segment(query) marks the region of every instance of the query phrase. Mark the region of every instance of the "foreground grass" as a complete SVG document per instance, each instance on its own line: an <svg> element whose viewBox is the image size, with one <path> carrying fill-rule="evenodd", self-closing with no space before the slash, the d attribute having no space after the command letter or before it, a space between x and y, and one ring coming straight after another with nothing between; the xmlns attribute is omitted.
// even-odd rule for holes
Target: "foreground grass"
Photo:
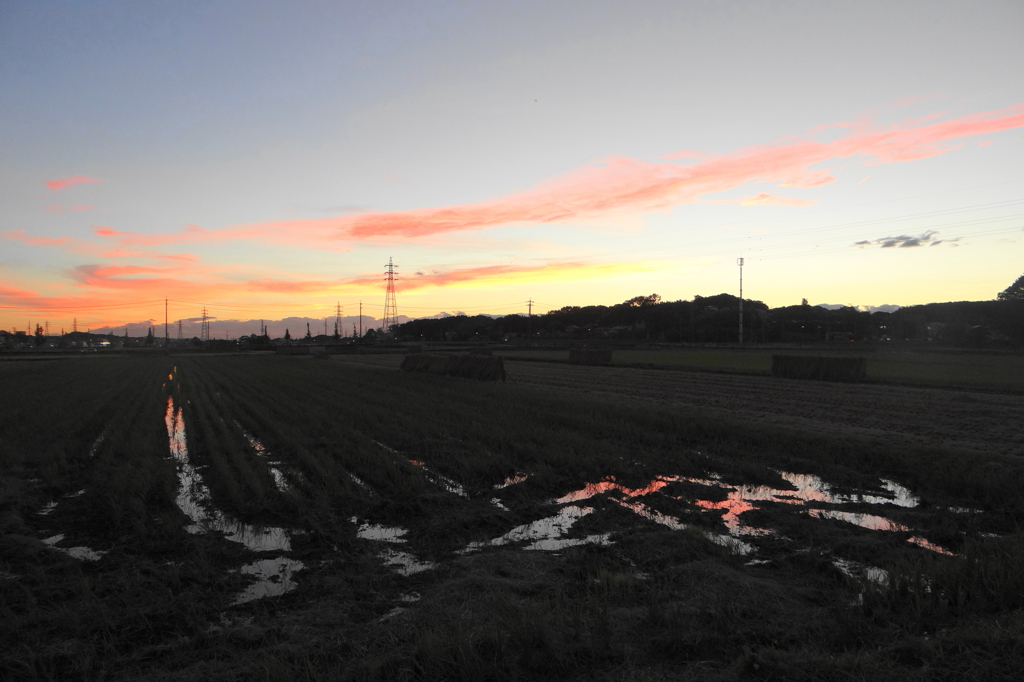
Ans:
<svg viewBox="0 0 1024 682"><path fill-rule="evenodd" d="M740 675L773 679L959 679L972 670L999 678L1024 663L1024 543L1016 531L1024 517L1024 470L1015 458L966 456L955 451L808 436L797 431L581 397L570 399L525 387L396 373L302 358L157 356L7 364L0 369L5 388L21 399L0 411L0 523L0 633L5 645L0 664L3 679L665 679L730 679ZM902 538L831 523L808 524L776 505L755 513L774 520L799 547L768 537L759 546L760 566L707 541L701 534L647 523L605 498L587 500L598 511L577 523L574 534L611 532L614 543L546 553L505 546L465 555L458 550L552 513L549 499L611 475L625 485L642 485L660 473L702 477L716 472L728 480L778 485L777 469L814 473L839 486L870 487L883 475L913 488L925 501L905 519L960 555L950 559L910 545ZM291 556L307 563L295 593L238 606L231 601L248 580L237 569L260 556L214 534L191 535L175 501L179 487L163 421L168 399L183 409L190 457L202 472L216 506L240 520L293 529ZM376 544L358 538L352 518L408 528L407 550L438 568L406 577L381 564ZM885 566L893 578L883 587L844 577L831 562L836 556ZM42 546L38 539L57 532L107 554L97 563L80 562ZM464 486L464 498L429 482L411 458ZM290 476L291 489L278 491L269 469L272 460ZM493 485L520 471L532 474L528 481L496 493ZM259 455L249 446L242 429L257 438L271 455ZM685 504L665 497L666 513L686 514ZM968 516L948 513L950 504L985 510ZM695 515L692 524L715 527L718 517ZM53 513L37 514L50 499L60 500ZM489 503L497 494L510 512Z"/></svg>
<svg viewBox="0 0 1024 682"><path fill-rule="evenodd" d="M1018 392L1024 392L1024 354L943 353L912 351L895 351L872 347L860 350L851 348L835 349L744 349L692 348L637 350L616 350L613 354L613 366L646 367L747 374L770 374L773 354L851 357L860 355L867 358L869 380L887 383ZM508 359L537 360L555 362L568 362L568 350L513 350L498 352Z"/></svg>

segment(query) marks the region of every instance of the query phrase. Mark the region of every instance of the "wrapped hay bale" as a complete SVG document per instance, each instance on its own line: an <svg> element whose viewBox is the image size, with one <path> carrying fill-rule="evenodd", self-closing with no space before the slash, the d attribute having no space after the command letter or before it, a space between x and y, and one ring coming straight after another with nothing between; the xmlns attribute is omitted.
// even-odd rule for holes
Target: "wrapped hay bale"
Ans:
<svg viewBox="0 0 1024 682"><path fill-rule="evenodd" d="M772 376L787 378L832 381L863 381L867 379L866 364L866 358L847 358L804 356L784 356L772 355Z"/></svg>
<svg viewBox="0 0 1024 682"><path fill-rule="evenodd" d="M448 363L449 359L447 356L436 356L419 353L406 355L401 366L402 371L407 371L420 372L434 374L447 374Z"/></svg>
<svg viewBox="0 0 1024 682"><path fill-rule="evenodd" d="M590 365L606 365L611 364L612 358L612 349L573 348L569 352L569 361L571 364Z"/></svg>
<svg viewBox="0 0 1024 682"><path fill-rule="evenodd" d="M506 377L502 358L470 355L464 356L436 356L421 354L405 355L401 368L404 371L410 371L467 378L485 381L504 381Z"/></svg>

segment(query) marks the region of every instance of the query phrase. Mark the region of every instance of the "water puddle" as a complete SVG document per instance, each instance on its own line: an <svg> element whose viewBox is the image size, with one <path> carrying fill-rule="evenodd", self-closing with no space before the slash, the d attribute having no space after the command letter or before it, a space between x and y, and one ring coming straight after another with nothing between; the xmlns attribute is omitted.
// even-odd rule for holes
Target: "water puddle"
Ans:
<svg viewBox="0 0 1024 682"><path fill-rule="evenodd" d="M289 487L287 480L283 471L279 468L280 462L272 459L269 452L259 440L240 425L236 420L235 425L240 430L250 446L258 456L268 459L267 467L271 474L278 492L286 492Z"/></svg>
<svg viewBox="0 0 1024 682"><path fill-rule="evenodd" d="M278 557L273 559L263 559L242 567L239 571L244 574L256 576L257 581L238 594L232 604L236 605L271 596L280 596L295 589L297 585L293 577L295 573L305 568L304 562L284 557Z"/></svg>
<svg viewBox="0 0 1024 682"><path fill-rule="evenodd" d="M351 480L358 486L369 494L373 496L374 492L370 486L357 476L349 472L348 475Z"/></svg>
<svg viewBox="0 0 1024 682"><path fill-rule="evenodd" d="M373 540L394 543L404 543L407 530L399 527L391 527L367 523L361 524L357 530L357 537L368 540ZM349 519L354 523L359 523L356 517Z"/></svg>
<svg viewBox="0 0 1024 682"><path fill-rule="evenodd" d="M50 501L38 510L37 514L43 516L48 515L54 511L58 507L58 502L54 501Z"/></svg>
<svg viewBox="0 0 1024 682"><path fill-rule="evenodd" d="M406 460L412 465L422 470L426 479L433 484L461 497L468 499L468 495L462 485L443 475L433 471L426 466L425 462L413 459ZM376 440L372 440L373 443L394 455L401 456L398 451Z"/></svg>
<svg viewBox="0 0 1024 682"><path fill-rule="evenodd" d="M518 473L513 476L507 478L503 481L493 486L495 490L500 490L524 482L529 478L530 474L522 473Z"/></svg>
<svg viewBox="0 0 1024 682"><path fill-rule="evenodd" d="M597 483L587 483L582 489L571 492L555 500L555 504L563 504L580 501L615 490L621 492L626 498L646 495L658 491L677 479L677 477L659 477L652 481L648 485L641 488L628 488L615 482L614 476Z"/></svg>
<svg viewBox="0 0 1024 682"><path fill-rule="evenodd" d="M857 504L890 505L906 508L918 507L920 499L907 488L891 480L881 478L879 487L884 493L862 492L840 492L816 475L776 471L779 476L793 489L782 489L760 485L730 485L719 474L711 473L705 478L666 475L658 476L645 485L638 487L624 486L611 477L595 483L589 483L552 501L556 504L576 503L599 495L614 493L609 499L647 519L674 529L693 528L673 517L653 510L636 499L657 493L666 494L664 490L670 483L683 482L715 489L726 494L726 499L702 499L700 494L693 496L671 496L675 499L690 502L702 511L722 513L721 520L730 535L706 534L710 540L744 554L751 552L753 547L737 539L744 536L766 536L776 534L772 529L749 526L742 521L742 514L759 509L758 503L778 503L804 507L811 518L839 520L872 530L885 531L910 531L908 527L878 515L831 509L808 508L810 504L847 505ZM912 539L913 544L942 553L948 551L923 539Z"/></svg>
<svg viewBox="0 0 1024 682"><path fill-rule="evenodd" d="M242 544L251 550L259 552L272 551L290 552L290 542L287 531L282 528L253 526L237 521L212 506L210 493L199 472L189 460L185 427L181 406L174 410L173 398L169 396L164 420L168 430L169 448L171 455L178 463L179 488L176 503L179 508L193 523L185 529L188 533L196 534L213 530L223 532L227 540Z"/></svg>
<svg viewBox="0 0 1024 682"><path fill-rule="evenodd" d="M875 584L882 586L888 585L889 579L889 573L884 569L841 558L835 558L832 563L837 568L844 574L853 579L863 579Z"/></svg>
<svg viewBox="0 0 1024 682"><path fill-rule="evenodd" d="M500 509L504 511L510 511L501 501L499 498L495 497L490 500L491 504Z"/></svg>
<svg viewBox="0 0 1024 682"><path fill-rule="evenodd" d="M103 431L94 442L90 448L88 452L88 458L94 458L98 449L105 439L106 435L106 431Z"/></svg>
<svg viewBox="0 0 1024 682"><path fill-rule="evenodd" d="M403 575L408 576L435 568L437 564L427 561L421 561L411 554L395 550L388 548L384 548L378 555L382 560L385 565L394 568Z"/></svg>
<svg viewBox="0 0 1024 682"><path fill-rule="evenodd" d="M924 538L915 536L908 538L908 542L937 553L949 556L955 556L954 552L933 543Z"/></svg>
<svg viewBox="0 0 1024 682"><path fill-rule="evenodd" d="M593 535L578 539L568 539L564 538L576 521L594 511L592 507L567 506L560 510L556 515L516 527L499 537L488 541L471 542L461 553L466 553L486 547L500 546L519 542L532 541L525 549L551 551L577 545L589 543L607 544L609 534Z"/></svg>
<svg viewBox="0 0 1024 682"><path fill-rule="evenodd" d="M410 459L409 462L423 471L426 478L433 484L444 488L449 492L468 499L468 495L462 485L450 479L427 468L424 462Z"/></svg>
<svg viewBox="0 0 1024 682"><path fill-rule="evenodd" d="M871 530L899 532L897 531L909 531L908 527L897 523L883 517L862 513L848 512L835 510L811 509L807 511L812 518L839 520Z"/></svg>
<svg viewBox="0 0 1024 682"><path fill-rule="evenodd" d="M60 534L41 540L44 544L75 559L83 561L98 561L107 552L95 550L82 546L66 548L55 546L64 539L65 534Z"/></svg>
<svg viewBox="0 0 1024 682"><path fill-rule="evenodd" d="M649 508L641 502L628 502L620 500L613 500L620 505L647 519L675 530L695 530L699 532L707 539L715 544L722 546L737 554L745 555L754 551L752 546L734 537L708 532L691 525L684 523L673 517Z"/></svg>
<svg viewBox="0 0 1024 682"><path fill-rule="evenodd" d="M403 575L408 576L436 567L435 563L427 561L421 561L411 554L389 548L382 548L377 555L385 565L394 568ZM395 544L405 543L405 536L408 531L400 527L390 527L366 522L359 525L356 536L362 539ZM360 524L357 516L350 519L353 523Z"/></svg>

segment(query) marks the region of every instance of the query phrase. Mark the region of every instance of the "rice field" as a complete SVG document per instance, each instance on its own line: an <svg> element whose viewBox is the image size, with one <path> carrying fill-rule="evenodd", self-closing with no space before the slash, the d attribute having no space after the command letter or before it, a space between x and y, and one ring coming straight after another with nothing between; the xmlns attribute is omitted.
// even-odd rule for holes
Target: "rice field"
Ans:
<svg viewBox="0 0 1024 682"><path fill-rule="evenodd" d="M866 357L869 381L885 383L958 388L1024 393L1024 354L1002 353L940 352L917 350L893 350L880 347L800 349L768 349L755 347L747 349L697 348L649 349L626 349L613 351L612 365L626 367L647 367L698 371L766 375L770 374L773 355L808 355L832 357ZM569 349L532 349L500 351L501 355L511 360L530 360L556 362L568 362Z"/></svg>
<svg viewBox="0 0 1024 682"><path fill-rule="evenodd" d="M693 392L692 385L657 385L658 376L686 380L683 372L511 362L509 384L397 371L401 358L154 355L0 363L6 403L0 414L1 517L0 596L2 679L410 679L851 679L953 679L1012 676L1024 653L1024 546L1019 429L996 423L1015 413L1017 396L959 393L963 414L935 422L987 426L971 439L926 432L911 438L880 409L870 427L855 428L879 399L935 412L941 391L870 385L844 393L821 383L807 395L765 377L750 401L788 394L776 415L761 416L727 384L703 387L735 405L664 398ZM823 429L829 391L844 429Z"/></svg>

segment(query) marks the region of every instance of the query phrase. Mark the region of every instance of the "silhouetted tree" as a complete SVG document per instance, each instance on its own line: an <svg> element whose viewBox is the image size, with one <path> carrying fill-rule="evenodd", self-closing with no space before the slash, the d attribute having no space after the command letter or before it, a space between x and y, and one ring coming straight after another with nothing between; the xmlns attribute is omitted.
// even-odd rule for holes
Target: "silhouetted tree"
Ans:
<svg viewBox="0 0 1024 682"><path fill-rule="evenodd" d="M312 337L310 329L310 324L311 323L307 322L307 334L305 335L305 339L312 339Z"/></svg>
<svg viewBox="0 0 1024 682"><path fill-rule="evenodd" d="M154 341L153 327L150 327L147 336L145 340L145 345L149 346L153 345Z"/></svg>
<svg viewBox="0 0 1024 682"><path fill-rule="evenodd" d="M39 346L44 344L46 340L43 329L41 325L37 324L35 330L35 345Z"/></svg>
<svg viewBox="0 0 1024 682"><path fill-rule="evenodd" d="M289 341L291 338L289 330L286 327L286 331L283 338L284 338L285 341Z"/></svg>
<svg viewBox="0 0 1024 682"><path fill-rule="evenodd" d="M997 298L1000 300L1024 300L1024 274L1003 291L998 294Z"/></svg>

